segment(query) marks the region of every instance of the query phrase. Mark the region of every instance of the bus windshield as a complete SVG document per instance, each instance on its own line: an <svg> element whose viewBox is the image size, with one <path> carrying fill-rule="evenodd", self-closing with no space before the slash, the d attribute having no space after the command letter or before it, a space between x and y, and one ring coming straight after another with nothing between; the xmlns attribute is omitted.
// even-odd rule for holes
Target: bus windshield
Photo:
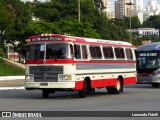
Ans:
<svg viewBox="0 0 160 120"><path fill-rule="evenodd" d="M45 59L63 59L70 58L69 51L70 45L68 44L56 43L58 44L36 44L28 45L27 49L26 58L26 59L30 60Z"/></svg>
<svg viewBox="0 0 160 120"><path fill-rule="evenodd" d="M143 57L141 58L137 58L137 68L140 69L154 69L159 68L160 63L160 59L156 57L152 57L148 58L147 57Z"/></svg>

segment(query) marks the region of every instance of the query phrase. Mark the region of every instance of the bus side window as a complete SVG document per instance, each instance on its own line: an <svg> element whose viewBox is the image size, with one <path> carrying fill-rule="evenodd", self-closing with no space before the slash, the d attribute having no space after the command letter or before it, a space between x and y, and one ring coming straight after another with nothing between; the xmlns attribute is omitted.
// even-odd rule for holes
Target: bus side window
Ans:
<svg viewBox="0 0 160 120"><path fill-rule="evenodd" d="M74 54L76 59L81 59L81 52L80 45L74 45Z"/></svg>
<svg viewBox="0 0 160 120"><path fill-rule="evenodd" d="M83 59L87 59L88 57L86 46L87 45L82 45L82 57Z"/></svg>
<svg viewBox="0 0 160 120"><path fill-rule="evenodd" d="M128 60L133 60L133 57L132 50L128 48L126 48L126 56Z"/></svg>
<svg viewBox="0 0 160 120"><path fill-rule="evenodd" d="M124 53L124 49L120 47L116 47L118 48L115 48L115 52L116 58L120 59L124 59L125 57Z"/></svg>
<svg viewBox="0 0 160 120"><path fill-rule="evenodd" d="M113 52L113 51L112 47L105 46L104 48L103 46L103 51L105 59L113 58L114 57Z"/></svg>
<svg viewBox="0 0 160 120"><path fill-rule="evenodd" d="M89 48L90 54L92 59L102 59L102 56L100 46L90 45Z"/></svg>

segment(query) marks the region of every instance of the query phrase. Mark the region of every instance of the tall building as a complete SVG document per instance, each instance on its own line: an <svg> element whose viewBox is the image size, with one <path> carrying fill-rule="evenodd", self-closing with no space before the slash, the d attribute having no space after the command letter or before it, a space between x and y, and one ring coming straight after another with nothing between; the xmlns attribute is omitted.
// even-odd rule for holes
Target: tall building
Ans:
<svg viewBox="0 0 160 120"><path fill-rule="evenodd" d="M152 11L157 10L157 3L158 5L157 0L148 0L148 4L146 8L148 12L149 11Z"/></svg>
<svg viewBox="0 0 160 120"><path fill-rule="evenodd" d="M130 17L133 16L138 16L139 19L142 24L143 22L143 0L119 0L115 2L115 18L122 19L124 18L124 16Z"/></svg>
<svg viewBox="0 0 160 120"><path fill-rule="evenodd" d="M143 11L143 0L132 0L133 6L133 14L136 14L136 11Z"/></svg>
<svg viewBox="0 0 160 120"><path fill-rule="evenodd" d="M146 7L145 7L143 11L145 12L143 12L143 16L144 22L146 20L151 16L156 15L160 15L160 6L157 1L158 0L148 0L148 3Z"/></svg>
<svg viewBox="0 0 160 120"><path fill-rule="evenodd" d="M117 0L119 1L115 1L115 18L122 19L125 17L123 16L129 16L127 17L133 16L133 6L132 5L128 5L126 4L132 2L132 0Z"/></svg>
<svg viewBox="0 0 160 120"><path fill-rule="evenodd" d="M139 19L142 25L143 22L143 0L133 0L133 16L138 16Z"/></svg>
<svg viewBox="0 0 160 120"><path fill-rule="evenodd" d="M107 17L109 18L113 18L114 17L114 13L111 8L111 4L110 0L102 0L102 1L104 5L105 9L103 10Z"/></svg>

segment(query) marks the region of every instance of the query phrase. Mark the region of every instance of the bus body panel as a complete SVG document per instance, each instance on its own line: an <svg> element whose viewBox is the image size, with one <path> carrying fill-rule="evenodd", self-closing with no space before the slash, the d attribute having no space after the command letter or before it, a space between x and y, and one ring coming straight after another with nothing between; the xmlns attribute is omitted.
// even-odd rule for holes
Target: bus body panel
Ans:
<svg viewBox="0 0 160 120"><path fill-rule="evenodd" d="M117 82L117 79L121 78L123 85L132 84L136 84L136 64L133 46L130 43L118 41L117 42L113 41L83 38L68 36L59 35L59 37L54 37L57 36L53 34L52 37L46 37L42 35L34 36L30 38L29 47L34 53L36 55L31 55L31 58L28 54L28 58L26 61L26 66L25 75L26 73L25 88L28 89L49 89L62 90L60 89L67 90L82 90L84 85L84 80L86 79L90 80L90 88L100 88L112 86L116 86ZM57 51L61 46L66 46L68 53L68 58L62 59L64 58L52 57L54 58L47 57L52 54L48 54L54 45L55 43L57 45L55 47ZM110 47L113 51L113 58L106 59L104 55L106 50L105 46ZM91 53L90 53L95 46L95 50L101 50L101 58L92 58ZM124 55L123 58L116 58L116 54L114 49L120 50L119 48L124 51ZM131 53L131 59L127 58L127 53L125 53L128 48ZM84 57L79 59L78 54L74 52L80 52L76 49L79 47L81 53L79 56ZM86 59L83 52L86 48L87 56ZM35 50L40 50L37 52L33 51ZM39 56L43 53L42 57ZM77 45L76 47L73 45Z"/></svg>

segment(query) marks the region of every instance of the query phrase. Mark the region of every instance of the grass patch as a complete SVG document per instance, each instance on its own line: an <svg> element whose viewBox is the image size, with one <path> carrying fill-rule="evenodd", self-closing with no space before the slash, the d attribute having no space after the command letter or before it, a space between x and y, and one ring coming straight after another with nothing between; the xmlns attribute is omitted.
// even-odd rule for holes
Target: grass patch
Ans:
<svg viewBox="0 0 160 120"><path fill-rule="evenodd" d="M17 67L17 66L5 61L6 62L0 63L0 76L16 76L17 74L17 76L21 75L25 75L25 70L21 68Z"/></svg>

